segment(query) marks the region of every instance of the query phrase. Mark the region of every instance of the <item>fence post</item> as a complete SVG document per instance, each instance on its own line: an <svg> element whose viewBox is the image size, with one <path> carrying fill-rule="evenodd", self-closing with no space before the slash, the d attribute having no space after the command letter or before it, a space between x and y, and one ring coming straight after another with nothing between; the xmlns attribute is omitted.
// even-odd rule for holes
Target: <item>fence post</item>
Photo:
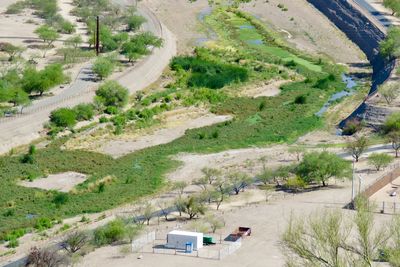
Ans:
<svg viewBox="0 0 400 267"><path fill-rule="evenodd" d="M396 214L396 202L394 202L393 207L393 213Z"/></svg>
<svg viewBox="0 0 400 267"><path fill-rule="evenodd" d="M385 213L384 209L385 211L385 203L383 200L382 204L382 208L381 213Z"/></svg>

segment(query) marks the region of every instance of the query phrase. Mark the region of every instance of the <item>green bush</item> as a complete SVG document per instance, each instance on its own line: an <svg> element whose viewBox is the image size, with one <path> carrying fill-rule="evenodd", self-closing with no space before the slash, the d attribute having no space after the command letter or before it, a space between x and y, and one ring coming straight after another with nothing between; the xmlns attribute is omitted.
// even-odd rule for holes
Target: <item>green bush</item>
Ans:
<svg viewBox="0 0 400 267"><path fill-rule="evenodd" d="M123 107L127 104L129 95L128 90L115 81L107 81L107 82L100 86L98 90L97 90L95 95L99 97L99 101L101 101L106 107L111 106L118 108L122 108Z"/></svg>
<svg viewBox="0 0 400 267"><path fill-rule="evenodd" d="M146 22L146 19L144 17L137 15L133 15L127 18L127 30L130 31L136 31L140 28L142 24Z"/></svg>
<svg viewBox="0 0 400 267"><path fill-rule="evenodd" d="M75 32L76 31L75 26L76 25L66 20L62 20L57 27L59 32L66 34L71 34Z"/></svg>
<svg viewBox="0 0 400 267"><path fill-rule="evenodd" d="M94 231L94 242L97 246L101 246L111 244L124 239L125 233L125 225L123 221L118 219L109 223L105 226L99 228Z"/></svg>
<svg viewBox="0 0 400 267"><path fill-rule="evenodd" d="M244 82L249 79L249 74L247 69L237 66L230 64L226 64L218 62L214 62L204 59L197 57L183 56L173 58L171 64L171 68L177 71L181 69L192 72L189 79L187 83L189 87L204 87L212 89L218 89L233 83Z"/></svg>
<svg viewBox="0 0 400 267"><path fill-rule="evenodd" d="M87 120L91 120L93 118L94 114L94 108L92 104L80 104L76 106L75 105L74 110L76 114L76 120L81 121Z"/></svg>
<svg viewBox="0 0 400 267"><path fill-rule="evenodd" d="M15 248L19 246L19 241L16 239L12 239L8 242L7 247L10 248Z"/></svg>
<svg viewBox="0 0 400 267"><path fill-rule="evenodd" d="M296 96L295 100L294 101L295 104L305 104L307 100L307 97L304 95L299 95L301 96Z"/></svg>
<svg viewBox="0 0 400 267"><path fill-rule="evenodd" d="M69 198L68 195L68 194L60 192L59 192L57 193L56 193L53 199L53 203L57 206L63 205L67 203Z"/></svg>
<svg viewBox="0 0 400 267"><path fill-rule="evenodd" d="M49 218L43 217L38 219L37 219L35 224L34 227L36 229L39 231L44 231L42 230L48 229L52 227L53 227L53 222Z"/></svg>
<svg viewBox="0 0 400 267"><path fill-rule="evenodd" d="M114 64L109 58L103 57L98 57L94 63L92 67L93 72L97 75L100 79L101 80L111 75L114 69Z"/></svg>
<svg viewBox="0 0 400 267"><path fill-rule="evenodd" d="M72 127L76 125L77 120L77 116L76 112L72 109L68 108L60 108L51 112L50 118L50 122L56 126L57 127L64 127L64 128L68 127Z"/></svg>

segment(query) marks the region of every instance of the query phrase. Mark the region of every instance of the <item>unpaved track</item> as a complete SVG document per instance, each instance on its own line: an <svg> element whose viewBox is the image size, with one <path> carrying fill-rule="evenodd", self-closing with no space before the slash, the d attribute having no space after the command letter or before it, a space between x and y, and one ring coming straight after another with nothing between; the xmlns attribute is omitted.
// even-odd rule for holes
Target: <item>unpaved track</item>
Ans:
<svg viewBox="0 0 400 267"><path fill-rule="evenodd" d="M84 69L83 69L76 80L71 85L56 96L47 98L36 102L30 107L26 109L23 115L16 118L4 119L0 121L0 154L9 151L12 147L27 144L39 137L39 131L41 131L44 123L48 120L49 115L52 110L62 107L70 107L80 103L91 102L97 85L91 79L90 64ZM170 59L176 54L176 41L174 36L157 18L146 6L140 4L139 9L141 14L147 18L147 22L145 28L163 39L163 47L154 49L152 54L141 61L116 79L132 93L145 88L157 80L169 63ZM122 4L132 3L130 1L124 1L120 0Z"/></svg>

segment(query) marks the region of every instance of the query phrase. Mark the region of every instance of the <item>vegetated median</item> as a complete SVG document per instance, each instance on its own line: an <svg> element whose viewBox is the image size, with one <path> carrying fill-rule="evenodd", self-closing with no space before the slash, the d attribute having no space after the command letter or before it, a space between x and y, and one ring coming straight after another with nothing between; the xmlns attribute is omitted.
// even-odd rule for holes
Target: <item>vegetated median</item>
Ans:
<svg viewBox="0 0 400 267"><path fill-rule="evenodd" d="M0 176L0 239L4 239L11 231L19 229L30 230L35 227L38 231L43 229L41 221L49 222L49 227L60 219L84 213L99 212L156 192L165 184L164 174L179 165L170 156L183 152L204 153L251 146L285 142L292 142L305 133L323 125L322 119L314 115L334 92L344 88L341 78L342 68L319 59L314 59L286 46L270 35L269 31L254 19L239 14L234 10L218 9L205 20L220 35L220 41L212 48L197 48L195 55L179 57L172 61L171 65L175 78L162 93L136 98L134 105L126 110L120 109L108 110L116 134L125 127L143 127L152 121L154 115L177 106L206 105L213 113L234 115L234 120L198 129L188 130L184 136L170 143L144 149L115 160L102 154L78 150L73 151L63 150L61 145L72 136L58 138L45 148L28 152L30 161L25 161L18 155L8 155L0 158L1 171ZM27 188L16 185L20 179L28 179L67 171L72 171L88 175L88 179L69 193L61 204L55 201L59 192ZM243 85L257 81L278 78L289 79L301 75L303 80L285 84L278 96L253 98L235 96L235 92ZM244 42L238 35L240 31L235 21L246 23L254 26L257 34L263 37L262 43L255 45ZM290 53L292 60L287 60L263 46L279 48ZM77 112L72 113L63 111L60 117L66 117L64 127L69 127L71 116L73 121L76 117ZM266 40L272 39L276 41L266 44ZM106 111L107 107L102 106L102 112Z"/></svg>

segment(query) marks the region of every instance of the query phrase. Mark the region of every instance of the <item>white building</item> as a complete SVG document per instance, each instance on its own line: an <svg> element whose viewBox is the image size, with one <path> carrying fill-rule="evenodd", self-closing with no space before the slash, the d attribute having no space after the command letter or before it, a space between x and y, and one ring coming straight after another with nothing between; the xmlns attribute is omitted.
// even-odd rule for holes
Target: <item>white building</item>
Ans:
<svg viewBox="0 0 400 267"><path fill-rule="evenodd" d="M166 247L170 248L186 250L186 244L188 243L192 243L193 245L193 250L198 250L198 249L203 247L203 233L184 231L177 230L173 230L167 234L167 242Z"/></svg>

